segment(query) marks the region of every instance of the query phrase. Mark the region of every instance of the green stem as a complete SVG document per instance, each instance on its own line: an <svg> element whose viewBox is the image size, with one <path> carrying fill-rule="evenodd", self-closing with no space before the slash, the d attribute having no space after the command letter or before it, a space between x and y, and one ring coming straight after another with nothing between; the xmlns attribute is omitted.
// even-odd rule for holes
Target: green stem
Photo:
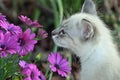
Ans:
<svg viewBox="0 0 120 80"><path fill-rule="evenodd" d="M36 8L34 15L34 20L38 20L40 15L40 11L37 9ZM32 28L32 31L33 33L37 31L36 30L39 28Z"/></svg>
<svg viewBox="0 0 120 80"><path fill-rule="evenodd" d="M55 1L57 0L50 0L51 2L54 14L54 22L56 27L59 23L58 13L57 8L56 2Z"/></svg>
<svg viewBox="0 0 120 80"><path fill-rule="evenodd" d="M59 10L60 19L59 19L57 11L57 7L56 9L57 6L55 5L55 1L51 0L51 5L52 3L53 8L55 15L54 13L55 17L54 15L55 19L55 24L56 28L59 26L57 26L59 23L60 25L63 19L63 9L62 0L57 0L57 2ZM53 52L56 52L58 48L57 45L54 45Z"/></svg>
<svg viewBox="0 0 120 80"><path fill-rule="evenodd" d="M16 13L18 12L17 0L13 0L13 7ZM15 15L16 15L16 14L15 13Z"/></svg>
<svg viewBox="0 0 120 80"><path fill-rule="evenodd" d="M46 78L50 69L49 66L49 65L48 63L47 65L47 69L45 75Z"/></svg>
<svg viewBox="0 0 120 80"><path fill-rule="evenodd" d="M70 62L70 66L72 66L72 57L71 54L68 58L69 64ZM70 76L68 75L65 80L70 80Z"/></svg>
<svg viewBox="0 0 120 80"><path fill-rule="evenodd" d="M63 18L63 7L62 0L57 0L59 10L60 16L60 24L62 22Z"/></svg>
<svg viewBox="0 0 120 80"><path fill-rule="evenodd" d="M52 80L53 72L51 71L49 78L49 80Z"/></svg>
<svg viewBox="0 0 120 80"><path fill-rule="evenodd" d="M58 46L56 45L54 45L53 52L57 52Z"/></svg>
<svg viewBox="0 0 120 80"><path fill-rule="evenodd" d="M40 15L40 13L39 9L35 9L34 18L34 20L38 20Z"/></svg>

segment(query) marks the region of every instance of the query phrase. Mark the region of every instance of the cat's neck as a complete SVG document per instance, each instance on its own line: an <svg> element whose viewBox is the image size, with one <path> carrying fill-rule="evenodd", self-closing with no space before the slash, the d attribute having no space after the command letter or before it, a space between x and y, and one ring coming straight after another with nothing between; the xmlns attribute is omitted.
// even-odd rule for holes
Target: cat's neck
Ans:
<svg viewBox="0 0 120 80"><path fill-rule="evenodd" d="M102 43L102 40L99 44L92 46L94 45L89 44L85 46L85 49L84 46L81 50L80 48L76 49L76 52L75 53L80 57L81 63L83 63L93 61L98 61L102 62L102 59L104 63L105 60L109 60L107 61L112 60L112 58L118 57L118 51L117 51L115 46L111 40L109 41L103 41Z"/></svg>

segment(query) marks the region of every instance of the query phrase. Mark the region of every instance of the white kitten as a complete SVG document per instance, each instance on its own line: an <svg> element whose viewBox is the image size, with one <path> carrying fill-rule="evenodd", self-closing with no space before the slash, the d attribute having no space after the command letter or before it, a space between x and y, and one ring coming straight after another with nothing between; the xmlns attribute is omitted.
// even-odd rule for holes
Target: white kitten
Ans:
<svg viewBox="0 0 120 80"><path fill-rule="evenodd" d="M90 0L85 0L81 13L79 13L75 14L63 22L60 27L56 29L52 32L52 36L54 41L57 45L62 47L67 48L72 51L77 55L79 56L81 61L81 65L80 80L120 80L120 59L117 51L112 39L110 32L110 30L106 28L105 24L101 21L97 15L97 14L94 3Z"/></svg>

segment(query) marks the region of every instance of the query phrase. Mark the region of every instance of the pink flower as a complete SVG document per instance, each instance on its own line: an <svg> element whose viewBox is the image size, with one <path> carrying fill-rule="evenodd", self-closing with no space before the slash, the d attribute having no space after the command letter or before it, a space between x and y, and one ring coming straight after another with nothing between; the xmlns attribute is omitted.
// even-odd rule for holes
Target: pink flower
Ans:
<svg viewBox="0 0 120 80"><path fill-rule="evenodd" d="M48 37L48 33L44 30L43 29L39 29L38 34L38 36L42 39L44 39Z"/></svg>
<svg viewBox="0 0 120 80"><path fill-rule="evenodd" d="M63 77L66 77L67 75L71 70L70 65L69 67L69 63L65 58L64 59L60 53L51 53L48 57L48 62L49 60L51 70L54 72L59 72L57 73Z"/></svg>
<svg viewBox="0 0 120 80"><path fill-rule="evenodd" d="M18 16L18 17L21 21L29 26L36 27L40 27L41 28L43 26L39 24L37 20L32 21L31 19L26 16L22 15Z"/></svg>
<svg viewBox="0 0 120 80"><path fill-rule="evenodd" d="M22 31L22 29L20 27L13 24L8 23L7 21L2 21L1 19L0 24L0 26L3 32L8 33L10 33L12 35L19 35Z"/></svg>
<svg viewBox="0 0 120 80"><path fill-rule="evenodd" d="M26 64L27 64L26 61L22 60L21 61L20 59L19 64L21 68L25 68Z"/></svg>
<svg viewBox="0 0 120 80"><path fill-rule="evenodd" d="M6 16L2 15L2 13L0 13L0 20L6 21Z"/></svg>
<svg viewBox="0 0 120 80"><path fill-rule="evenodd" d="M20 50L18 51L19 55L24 56L29 52L33 51L34 47L34 46L37 42L37 40L34 40L35 36L35 34L31 34L31 30L29 29L27 29L24 33L20 34L19 37L18 41L20 44Z"/></svg>
<svg viewBox="0 0 120 80"><path fill-rule="evenodd" d="M19 63L19 64L22 69L22 74L27 76L25 77L27 78L22 79L25 80L46 80L44 76L41 71L39 71L36 65L31 63L31 64L26 63L25 61L21 60Z"/></svg>
<svg viewBox="0 0 120 80"><path fill-rule="evenodd" d="M17 41L17 37L13 36L9 36L11 35L8 33L2 34L4 33L0 33L0 57L6 57L9 52L9 54L13 54L17 53L17 52L19 49L19 43Z"/></svg>

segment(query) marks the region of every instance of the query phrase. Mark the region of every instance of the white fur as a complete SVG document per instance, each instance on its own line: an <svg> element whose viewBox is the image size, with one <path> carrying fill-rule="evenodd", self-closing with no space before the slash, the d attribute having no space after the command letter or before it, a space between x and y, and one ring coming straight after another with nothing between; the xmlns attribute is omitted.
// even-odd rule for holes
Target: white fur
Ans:
<svg viewBox="0 0 120 80"><path fill-rule="evenodd" d="M103 22L96 16L89 15L89 14L82 13L80 14L76 14L71 17L71 19L73 19L77 21L77 20L82 19L86 19L90 21L97 29L99 34L97 38L97 41L93 43L95 44L89 42L83 45L81 46L83 47L78 47L74 50L73 50L79 57L80 55L81 63L81 74L80 72L81 79L79 80L120 80L120 59L118 53L114 44L112 38L110 34L110 30L108 30Z"/></svg>
<svg viewBox="0 0 120 80"><path fill-rule="evenodd" d="M82 9L82 13L79 13L72 16L64 22L67 22L67 25L64 25L68 27L65 27L59 28L53 31L53 32L55 35L53 37L54 42L59 46L67 48L71 50L80 57L81 63L81 69L80 76L80 80L120 80L120 58L118 52L114 43L113 42L112 37L110 33L110 31L103 22L99 18L96 14L95 6L93 2L90 0L85 0L85 1L84 5ZM95 40L86 41L80 42L80 36L82 36L83 35L79 29L77 28L80 27L84 27L82 24L82 20L85 19L89 21L96 29L96 33ZM63 28L67 34L68 32L69 36L64 35L62 38L59 33ZM75 25L78 23L79 23L79 25ZM84 13L87 12L89 13Z"/></svg>
<svg viewBox="0 0 120 80"><path fill-rule="evenodd" d="M63 29L71 36L73 40L67 37L61 37L59 36L59 32L61 28L54 30L57 34L53 36L53 39L55 43L59 46L67 48L71 50L80 57L81 63L81 69L80 76L80 80L120 80L120 60L118 52L113 42L112 37L110 33L110 30L106 28L106 25L96 16L98 15L91 15L83 13L79 13L72 16L68 19L68 23L66 24L70 27L65 27L61 29ZM90 21L93 26L96 27L96 31L97 30L95 34L97 34L95 40L88 41L82 42L80 42L79 37L80 32L77 28L76 24L79 22L81 22L82 19L86 19L86 20ZM82 27L84 27L79 24L78 26Z"/></svg>

